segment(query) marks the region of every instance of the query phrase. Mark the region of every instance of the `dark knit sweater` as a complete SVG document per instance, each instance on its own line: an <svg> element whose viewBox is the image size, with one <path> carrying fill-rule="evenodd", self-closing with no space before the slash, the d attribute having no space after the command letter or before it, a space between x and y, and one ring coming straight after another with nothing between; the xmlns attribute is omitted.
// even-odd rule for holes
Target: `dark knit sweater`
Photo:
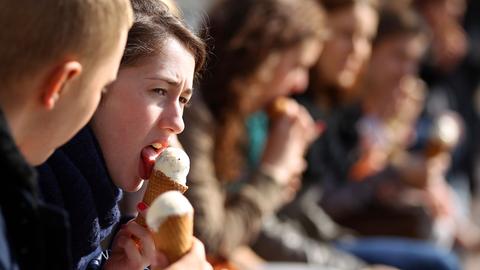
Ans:
<svg viewBox="0 0 480 270"><path fill-rule="evenodd" d="M121 191L112 182L108 173L104 160L97 142L91 129L87 127L82 130L68 143L56 151L46 163L38 168L40 188L45 201L63 208L68 212L71 226L72 252L75 269L86 269L90 261L101 254L101 243L112 231L115 225L119 222L120 214L117 204L121 197Z"/></svg>
<svg viewBox="0 0 480 270"><path fill-rule="evenodd" d="M68 226L66 215L62 209L42 203L37 196L37 181L34 169L29 166L17 147L11 135L5 118L0 109L0 168L2 184L0 191L0 269L39 269L60 270L71 269L70 258Z"/></svg>

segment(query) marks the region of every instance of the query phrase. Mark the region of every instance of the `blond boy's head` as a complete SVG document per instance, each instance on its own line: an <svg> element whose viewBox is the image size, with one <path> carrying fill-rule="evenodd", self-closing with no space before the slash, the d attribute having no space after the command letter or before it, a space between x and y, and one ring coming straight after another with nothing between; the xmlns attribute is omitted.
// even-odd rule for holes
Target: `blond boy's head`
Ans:
<svg viewBox="0 0 480 270"><path fill-rule="evenodd" d="M115 78L125 43L127 33L133 19L130 0L0 0L0 86L0 105L11 128L14 139L22 152L30 163L36 164L41 162L57 147L64 143L86 123L93 113L100 98L101 89Z"/></svg>
<svg viewBox="0 0 480 270"><path fill-rule="evenodd" d="M124 26L130 25L132 20L129 1L123 0L0 0L0 42L1 46L0 55L1 62L0 69L0 81L4 89L20 79L27 78L47 65L66 57L74 57L85 63L85 68L109 50L114 45Z"/></svg>

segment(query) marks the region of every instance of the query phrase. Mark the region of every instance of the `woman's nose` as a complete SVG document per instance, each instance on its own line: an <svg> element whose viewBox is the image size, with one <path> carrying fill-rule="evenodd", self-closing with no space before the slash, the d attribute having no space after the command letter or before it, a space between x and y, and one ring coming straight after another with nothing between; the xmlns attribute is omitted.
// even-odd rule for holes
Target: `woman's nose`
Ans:
<svg viewBox="0 0 480 270"><path fill-rule="evenodd" d="M184 130L185 126L183 119L183 106L182 108L178 103L174 104L168 105L160 116L159 123L161 128L171 130L172 133L177 134L181 133Z"/></svg>

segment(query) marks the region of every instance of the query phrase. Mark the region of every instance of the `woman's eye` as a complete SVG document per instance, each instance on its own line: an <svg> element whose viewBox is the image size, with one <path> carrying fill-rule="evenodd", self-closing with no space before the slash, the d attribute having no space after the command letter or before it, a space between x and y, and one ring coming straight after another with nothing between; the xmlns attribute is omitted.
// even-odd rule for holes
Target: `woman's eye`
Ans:
<svg viewBox="0 0 480 270"><path fill-rule="evenodd" d="M162 95L166 95L167 94L167 90L165 89L159 88L155 88L151 90L158 94Z"/></svg>
<svg viewBox="0 0 480 270"><path fill-rule="evenodd" d="M185 97L180 97L179 99L180 103L184 104L186 106L190 105L190 99Z"/></svg>

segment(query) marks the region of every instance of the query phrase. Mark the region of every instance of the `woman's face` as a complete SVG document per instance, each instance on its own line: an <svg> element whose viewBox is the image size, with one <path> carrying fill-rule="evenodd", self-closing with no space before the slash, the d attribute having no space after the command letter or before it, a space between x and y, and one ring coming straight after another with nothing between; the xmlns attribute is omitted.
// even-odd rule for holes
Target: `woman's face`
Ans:
<svg viewBox="0 0 480 270"><path fill-rule="evenodd" d="M168 38L161 53L141 59L135 66L121 68L116 80L105 95L92 121L92 126L103 153L109 173L116 185L126 191L135 191L143 184L142 179L147 179L150 175L155 158L166 145L172 136L183 131L184 125L182 117L184 108L191 97L195 63L193 55L176 38Z"/></svg>
<svg viewBox="0 0 480 270"><path fill-rule="evenodd" d="M373 51L372 57L369 66L368 79L369 85L373 86L371 90L377 89L381 92L389 92L386 90L398 89L400 86L403 79L408 76L413 76L417 73L420 61L426 48L426 39L422 36L416 36L412 34L398 34L384 39L378 42Z"/></svg>
<svg viewBox="0 0 480 270"><path fill-rule="evenodd" d="M258 101L254 109L257 110L264 107L276 98L280 96L286 96L303 92L308 85L309 77L309 70L317 60L322 49L322 42L314 39L305 41L302 45L283 51L279 51L271 54L267 59L257 75L258 77L258 82L257 86L261 97L254 99Z"/></svg>
<svg viewBox="0 0 480 270"><path fill-rule="evenodd" d="M331 32L331 36L326 42L318 63L316 68L319 76L328 84L336 87L342 90L348 90L352 88L357 80L363 66L370 56L371 50L371 42L376 32L378 24L378 14L372 7L367 4L360 3L352 6L334 11L328 14L328 21Z"/></svg>

